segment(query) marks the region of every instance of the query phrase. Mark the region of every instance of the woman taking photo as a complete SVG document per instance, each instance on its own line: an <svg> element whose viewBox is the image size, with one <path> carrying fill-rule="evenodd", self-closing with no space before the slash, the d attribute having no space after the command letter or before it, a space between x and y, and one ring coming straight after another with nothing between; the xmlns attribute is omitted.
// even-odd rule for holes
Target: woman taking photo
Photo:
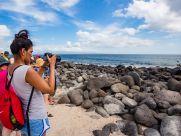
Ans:
<svg viewBox="0 0 181 136"><path fill-rule="evenodd" d="M17 35L16 33L15 38L10 46L11 51L14 57L14 63L8 67L8 78L10 79L11 76L14 69L17 68L14 72L12 82L11 82L15 90L17 95L20 99L22 103L23 110L25 119L25 124L23 128L21 130L21 134L24 136L29 136L27 135L36 136L45 136L46 132L47 129L50 128L47 116L46 106L43 97L42 93L54 94L55 78L55 72L54 74L55 69L56 57L55 55L50 58L47 55L47 57L49 64L50 70L50 74L48 82L47 82L29 65L31 60L33 49L33 45L32 41L28 38L28 31L26 30L22 30ZM29 109L29 115L28 118L26 112L27 110L28 104L32 90L33 86L35 88L33 93L32 98Z"/></svg>

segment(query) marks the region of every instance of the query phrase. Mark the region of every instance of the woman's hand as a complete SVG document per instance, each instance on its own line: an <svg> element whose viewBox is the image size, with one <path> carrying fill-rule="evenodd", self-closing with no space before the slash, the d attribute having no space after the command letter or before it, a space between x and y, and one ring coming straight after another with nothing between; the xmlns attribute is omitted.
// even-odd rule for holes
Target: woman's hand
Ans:
<svg viewBox="0 0 181 136"><path fill-rule="evenodd" d="M50 59L48 55L47 54L47 58L51 68L51 66L55 66L56 62L56 55L53 55Z"/></svg>

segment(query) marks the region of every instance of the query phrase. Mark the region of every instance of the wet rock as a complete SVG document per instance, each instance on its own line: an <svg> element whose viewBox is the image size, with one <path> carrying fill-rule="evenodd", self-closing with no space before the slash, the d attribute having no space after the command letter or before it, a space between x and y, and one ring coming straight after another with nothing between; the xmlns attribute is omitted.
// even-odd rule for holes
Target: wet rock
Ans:
<svg viewBox="0 0 181 136"><path fill-rule="evenodd" d="M83 101L83 97L81 93L82 93L82 90L79 89L79 90L70 91L68 94L68 95L70 99L71 103L75 104L77 106L81 105Z"/></svg>
<svg viewBox="0 0 181 136"><path fill-rule="evenodd" d="M168 115L181 115L181 105L176 105L174 106L169 108L168 111Z"/></svg>
<svg viewBox="0 0 181 136"><path fill-rule="evenodd" d="M160 134L157 130L152 128L147 128L149 129L145 129L144 134L144 136L160 136Z"/></svg>
<svg viewBox="0 0 181 136"><path fill-rule="evenodd" d="M161 101L166 101L170 103L171 104L181 104L181 97L180 93L174 91L166 90L162 90L160 91L155 93L155 99L157 99Z"/></svg>
<svg viewBox="0 0 181 136"><path fill-rule="evenodd" d="M168 116L164 118L161 123L160 132L162 136L180 136L181 132L181 117L179 116Z"/></svg>
<svg viewBox="0 0 181 136"><path fill-rule="evenodd" d="M70 102L70 101L69 97L65 94L66 95L63 95L59 98L58 103L59 104L69 104Z"/></svg>
<svg viewBox="0 0 181 136"><path fill-rule="evenodd" d="M99 106L97 106L95 112L96 112L102 116L103 117L108 117L109 115L104 108L103 108Z"/></svg>
<svg viewBox="0 0 181 136"><path fill-rule="evenodd" d="M111 90L116 93L121 93L126 94L129 89L129 87L121 83L116 83L118 84L115 84L111 86Z"/></svg>
<svg viewBox="0 0 181 136"><path fill-rule="evenodd" d="M142 104L146 104L150 109L154 109L158 106L157 105L153 98L151 97L149 97L145 99L139 104L141 105Z"/></svg>
<svg viewBox="0 0 181 136"><path fill-rule="evenodd" d="M137 106L137 102L134 100L127 97L123 97L122 101L123 103L124 104L128 106L130 108L135 108L133 107Z"/></svg>
<svg viewBox="0 0 181 136"><path fill-rule="evenodd" d="M176 80L177 79L171 78L172 79L168 80L168 89L174 91L176 91L180 92L181 88L181 82Z"/></svg>
<svg viewBox="0 0 181 136"><path fill-rule="evenodd" d="M158 122L154 117L152 111L144 104L139 106L138 106L135 112L135 115L134 115L136 122L137 122L144 125L148 127L151 127L158 124Z"/></svg>
<svg viewBox="0 0 181 136"><path fill-rule="evenodd" d="M92 100L91 102L88 98L87 100L83 101L82 106L83 108L88 109L92 107L93 105Z"/></svg>

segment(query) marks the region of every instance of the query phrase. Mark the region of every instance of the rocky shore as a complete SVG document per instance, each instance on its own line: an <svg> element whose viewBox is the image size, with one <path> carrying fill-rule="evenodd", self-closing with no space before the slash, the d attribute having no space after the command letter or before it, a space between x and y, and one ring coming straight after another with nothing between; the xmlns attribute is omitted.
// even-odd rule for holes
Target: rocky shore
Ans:
<svg viewBox="0 0 181 136"><path fill-rule="evenodd" d="M82 108L87 109L87 112L94 111L104 117L108 117L114 115L120 116L121 120L117 120L116 123L111 123L106 125L100 130L95 130L92 132L94 136L108 136L115 132L120 131L126 135L131 136L136 136L140 135L149 136L180 136L181 134L181 67L171 68L163 68L159 67L147 68L143 67L139 68L135 68L130 66L126 67L122 65L118 65L117 67L105 66L90 65L76 64L68 62L61 62L61 65L57 69L60 74L60 85L63 93L60 95L56 94L55 98L57 99L57 104L73 104L77 106L81 106Z"/></svg>
<svg viewBox="0 0 181 136"><path fill-rule="evenodd" d="M57 92L54 97L57 104L67 104L70 106L80 106L88 112L95 112L105 118L115 115L119 117L114 123L108 123L101 129L92 131L92 135L97 136L111 136L116 133L118 136L123 134L130 136L137 136L141 135L148 136L181 136L181 67L171 68L163 68L159 67L147 68L143 67L139 68L131 67L132 66L126 67L120 64L116 67L91 65L76 64L69 62L62 62L57 68L58 73L59 73L61 93Z"/></svg>

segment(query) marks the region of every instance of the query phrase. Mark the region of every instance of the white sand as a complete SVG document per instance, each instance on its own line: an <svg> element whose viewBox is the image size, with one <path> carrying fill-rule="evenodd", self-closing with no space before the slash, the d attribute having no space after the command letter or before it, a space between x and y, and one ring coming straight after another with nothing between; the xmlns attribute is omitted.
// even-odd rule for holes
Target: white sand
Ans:
<svg viewBox="0 0 181 136"><path fill-rule="evenodd" d="M94 112L86 112L85 109L84 109L80 107L69 107L65 105L61 104L62 105L57 104L59 105L50 105L48 108L48 110L54 117L49 118L51 126L51 129L48 130L47 136L93 136L93 135L92 131L98 129L102 129L102 127L106 124L113 122L117 121L115 120L120 120L120 118L116 116L111 116L108 118L104 118ZM110 136L115 136L119 134L113 134Z"/></svg>

